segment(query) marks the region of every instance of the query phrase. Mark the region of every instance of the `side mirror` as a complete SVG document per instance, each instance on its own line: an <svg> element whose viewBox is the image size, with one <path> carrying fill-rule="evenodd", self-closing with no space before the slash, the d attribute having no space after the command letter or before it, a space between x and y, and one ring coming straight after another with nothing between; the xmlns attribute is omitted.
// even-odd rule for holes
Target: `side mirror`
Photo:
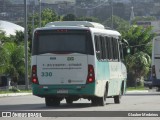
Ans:
<svg viewBox="0 0 160 120"><path fill-rule="evenodd" d="M130 49L131 48L127 47L127 53L130 54Z"/></svg>

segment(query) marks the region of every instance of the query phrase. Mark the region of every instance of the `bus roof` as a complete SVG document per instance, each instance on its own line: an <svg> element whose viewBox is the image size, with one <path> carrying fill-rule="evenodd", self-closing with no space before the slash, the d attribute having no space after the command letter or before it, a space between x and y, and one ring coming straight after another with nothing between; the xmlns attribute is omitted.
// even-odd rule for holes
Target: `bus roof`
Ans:
<svg viewBox="0 0 160 120"><path fill-rule="evenodd" d="M35 29L38 30L50 30L54 29L52 30L57 29L70 29L74 30L72 29L78 30L76 29L85 30L89 30L93 33L101 33L109 35L118 37L122 35L118 32L119 31L109 29L105 29L105 27L101 24L93 22L83 21L57 21L55 22L51 22L47 24L45 25L47 26L40 28Z"/></svg>
<svg viewBox="0 0 160 120"><path fill-rule="evenodd" d="M90 27L102 29L106 29L105 28L102 24L94 22L82 21L54 21L56 22L51 22L45 25L45 27L49 27L53 26L51 27L56 26L80 26L83 27L81 26L86 27Z"/></svg>

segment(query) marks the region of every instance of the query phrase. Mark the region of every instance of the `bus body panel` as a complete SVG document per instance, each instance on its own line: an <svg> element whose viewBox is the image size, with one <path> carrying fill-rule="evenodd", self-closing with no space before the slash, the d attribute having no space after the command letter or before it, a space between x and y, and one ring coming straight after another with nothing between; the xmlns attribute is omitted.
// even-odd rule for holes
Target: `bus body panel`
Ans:
<svg viewBox="0 0 160 120"><path fill-rule="evenodd" d="M66 29L74 31L80 30L81 31L87 31L87 35L90 32L92 38L91 39L92 43L86 45L90 45L93 47L94 53L92 54L84 53L69 53L63 54L47 53L32 55L32 65L36 65L37 67L37 75L39 84L32 84L33 90L33 94L40 97L52 96L59 96L64 97L73 96L77 96L80 98L89 98L97 96L98 97L103 97L106 89L106 85L108 84L108 96L115 96L120 95L121 88L122 84L122 81L125 81L124 85L125 87L126 79L126 69L124 65L121 61L113 62L105 60L103 61L99 61L96 56L94 38L94 33L97 33L102 34L108 36L115 37L117 40L121 34L116 31L101 29L92 28L84 27L64 27L63 26L59 27L41 28L37 29L38 30L53 30L53 31ZM92 65L94 69L95 81L92 83L87 83L88 69L88 65ZM46 48L47 46L44 47L43 44L42 43L42 47Z"/></svg>
<svg viewBox="0 0 160 120"><path fill-rule="evenodd" d="M33 92L33 94L41 97L50 96L81 96L85 97L102 96L97 92L96 92L95 88L98 88L95 86L96 84L96 82L91 83L87 84L86 83L87 79L87 75L88 71L86 71L83 68L83 71L79 71L79 69L74 69L70 71L65 69L64 73L65 72L72 72L67 76L63 76L66 77L70 76L70 79L74 77L78 77L77 78L74 78L74 81L70 83L68 81L64 81L64 83L59 82L59 83L53 83L55 82L49 83L46 82L48 81L41 82L40 83L42 84L36 85L37 84L32 84ZM82 58L85 58L85 60L89 61L85 66L86 69L88 70L88 64L93 65L94 65L95 62L92 55L86 55L88 56L80 55L72 55L75 59L74 60L76 63L80 61L82 65L83 60ZM79 73L79 72L83 72L83 75L85 72L85 77L82 79L80 79L84 81L80 83L78 80L76 80L79 77L75 76L73 76ZM57 73L57 71L53 71L55 70L51 71L58 74L62 76L62 71L63 70L59 71L61 73ZM39 80L39 76L38 79L39 81L47 80L49 81L51 79L43 79ZM63 62L59 60L56 62L61 63ZM81 58L78 60L76 58L77 56ZM82 77L82 74L79 75L81 75L80 77ZM54 55L51 57L55 57ZM69 57L72 56L70 54ZM60 57L64 57L66 56L62 56ZM37 62L34 62L31 64L35 63ZM82 67L84 65L80 66ZM38 75L41 76L41 75L42 74ZM57 80L55 79L57 82L58 82ZM102 87L103 86L99 87L102 88ZM47 56L49 55L44 55ZM71 64L73 63L72 61ZM100 89L96 89L98 90ZM79 82L76 82L77 81ZM62 92L59 92L60 91Z"/></svg>
<svg viewBox="0 0 160 120"><path fill-rule="evenodd" d="M156 87L160 87L160 36L158 36L154 38L153 41L152 56L152 67L154 65L155 66L155 70L156 78L152 78L152 85Z"/></svg>
<svg viewBox="0 0 160 120"><path fill-rule="evenodd" d="M95 96L95 83L91 83L93 84L87 84L83 85L85 84L81 85L82 84L74 85L42 85L32 84L33 91L33 95L35 95L41 97L51 96L64 97L72 96L85 97L91 97Z"/></svg>
<svg viewBox="0 0 160 120"><path fill-rule="evenodd" d="M88 72L88 68L87 55L80 55L76 54L78 55L43 55L37 56L37 66L39 66L37 70L37 74L39 83L41 85L49 85L66 84L64 85L71 84L85 84L86 82Z"/></svg>

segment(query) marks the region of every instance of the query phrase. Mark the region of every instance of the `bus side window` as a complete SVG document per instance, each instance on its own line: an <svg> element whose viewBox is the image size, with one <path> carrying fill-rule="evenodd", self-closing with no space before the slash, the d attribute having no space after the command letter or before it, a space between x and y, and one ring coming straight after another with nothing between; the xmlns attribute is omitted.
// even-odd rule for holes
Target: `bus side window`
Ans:
<svg viewBox="0 0 160 120"><path fill-rule="evenodd" d="M121 41L119 44L120 57L120 60L123 61L124 61L123 49L123 45Z"/></svg>
<svg viewBox="0 0 160 120"><path fill-rule="evenodd" d="M100 36L101 49L102 56L101 59L103 60L107 59L106 58L105 45L105 41L104 36Z"/></svg>
<svg viewBox="0 0 160 120"><path fill-rule="evenodd" d="M108 60L112 57L111 56L110 43L110 38L106 36L105 39L106 37L106 50L107 58Z"/></svg>
<svg viewBox="0 0 160 120"><path fill-rule="evenodd" d="M108 55L107 51L108 53L107 44L107 39L108 38L104 37L104 46L105 52L104 50L105 54L105 58L107 61L108 57Z"/></svg>
<svg viewBox="0 0 160 120"><path fill-rule="evenodd" d="M114 60L117 61L119 60L119 53L118 46L118 42L116 38L113 38L113 46L114 56Z"/></svg>
<svg viewBox="0 0 160 120"><path fill-rule="evenodd" d="M119 62L121 58L120 57L121 51L120 53L120 48L119 39L116 39L117 47L116 45L117 57L117 58Z"/></svg>
<svg viewBox="0 0 160 120"><path fill-rule="evenodd" d="M113 58L113 48L112 37L109 37L109 48L110 52L109 50L110 54L109 60L111 60L112 62Z"/></svg>
<svg viewBox="0 0 160 120"><path fill-rule="evenodd" d="M101 48L99 36L96 35L95 38L95 42L96 54L98 60L102 59L101 58Z"/></svg>

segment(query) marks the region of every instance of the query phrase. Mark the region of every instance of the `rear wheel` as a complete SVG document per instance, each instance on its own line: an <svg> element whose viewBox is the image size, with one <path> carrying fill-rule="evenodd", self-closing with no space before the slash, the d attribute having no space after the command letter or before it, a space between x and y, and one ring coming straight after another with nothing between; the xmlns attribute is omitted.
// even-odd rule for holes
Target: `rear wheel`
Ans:
<svg viewBox="0 0 160 120"><path fill-rule="evenodd" d="M121 98L121 97L124 93L124 82L122 82L120 93L119 95L115 96L114 97L114 103L116 104L120 104L121 100L120 102Z"/></svg>
<svg viewBox="0 0 160 120"><path fill-rule="evenodd" d="M114 96L114 103L119 104L120 104L120 98L121 98L119 94L118 96Z"/></svg>
<svg viewBox="0 0 160 120"><path fill-rule="evenodd" d="M45 97L45 100L46 106L59 106L60 104L60 99L58 98L49 97Z"/></svg>
<svg viewBox="0 0 160 120"><path fill-rule="evenodd" d="M91 99L92 105L95 106L104 106L105 105L106 97L107 97L106 90L105 91L105 92L103 96L104 97L95 97Z"/></svg>
<svg viewBox="0 0 160 120"><path fill-rule="evenodd" d="M72 104L73 102L74 101L68 98L66 98L66 103L68 104Z"/></svg>

